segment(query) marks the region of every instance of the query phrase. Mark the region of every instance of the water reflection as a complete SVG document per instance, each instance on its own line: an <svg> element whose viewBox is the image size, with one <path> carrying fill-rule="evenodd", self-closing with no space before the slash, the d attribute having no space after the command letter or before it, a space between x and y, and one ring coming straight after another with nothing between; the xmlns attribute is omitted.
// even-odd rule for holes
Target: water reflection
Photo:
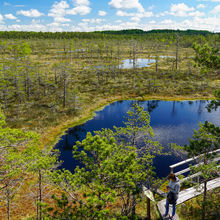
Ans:
<svg viewBox="0 0 220 220"><path fill-rule="evenodd" d="M95 66L96 69L113 69L117 68L122 69L126 69L139 68L150 67L151 65L152 64L156 62L156 60L155 58L145 59L139 58L137 59L128 59L122 60L122 64L118 65L120 66L115 65L111 65L107 66L104 65L100 66ZM163 59L167 58L171 58L174 56L160 56L158 57Z"/></svg>
<svg viewBox="0 0 220 220"><path fill-rule="evenodd" d="M156 62L155 59L134 59L136 60L132 59L126 59L121 62L123 62L120 66L119 64L119 68L124 69L140 68L149 67L151 64Z"/></svg>
<svg viewBox="0 0 220 220"><path fill-rule="evenodd" d="M163 101L153 100L151 101L138 102L143 106L145 110L150 112L151 120L151 126L153 127L155 134L155 139L159 141L165 148L170 143L176 143L182 145L188 143L188 139L192 137L193 129L198 129L200 120L202 123L206 120L211 122L220 127L220 109L209 113L206 108L208 101L180 101L182 102L174 101ZM72 158L72 147L78 139L80 141L86 137L86 133L100 130L103 128L108 128L112 129L114 125L117 126L123 126L124 117L134 101L135 100L129 100L125 101L121 101L113 103L107 106L101 111L96 113L96 116L82 125L77 126L68 130L65 135L61 137L60 141L55 146L60 149L61 153L60 159L64 161L62 166L72 171L73 171L76 166L80 164ZM169 165L180 161L182 159L172 155L170 156L158 156L155 160L156 171L158 176L166 176L169 171Z"/></svg>

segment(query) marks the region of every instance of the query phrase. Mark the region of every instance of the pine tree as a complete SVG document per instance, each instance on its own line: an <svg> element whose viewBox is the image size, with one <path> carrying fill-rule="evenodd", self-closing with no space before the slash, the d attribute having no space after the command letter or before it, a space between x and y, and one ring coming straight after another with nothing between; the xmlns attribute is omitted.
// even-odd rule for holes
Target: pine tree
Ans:
<svg viewBox="0 0 220 220"><path fill-rule="evenodd" d="M36 178L36 183L31 185L37 185L37 190L36 194L34 191L34 194L37 199L37 219L41 220L42 218L42 207L41 205L43 202L45 195L44 191L49 191L49 189L47 189L47 185L52 183L50 176L51 172L59 165L58 162L58 151L56 150L52 150L52 149L48 147L44 149L40 149L39 144L34 146L29 147L23 152L23 156L25 159L27 166L27 170L29 174L33 174ZM35 188L34 186L31 187Z"/></svg>
<svg viewBox="0 0 220 220"><path fill-rule="evenodd" d="M140 192L140 187L144 184L146 184L148 189L153 186L154 178L153 179L154 174L153 169L154 169L153 164L153 159L157 154L161 154L162 147L158 141L153 141L154 133L152 128L150 125L150 117L149 112L144 111L144 108L140 106L136 101L132 105L131 110L128 111L124 122L124 127L116 127L115 126L113 130L109 129L104 129L95 133L103 137L112 137L116 138L116 142L125 146L131 146L135 149L135 153L137 154L136 160L140 162L145 165L145 171L144 171L146 175L144 179L140 180L134 180L135 184L135 187L131 193L133 195L127 195L130 199L128 205L132 207L132 215L135 216L136 198ZM150 209L150 205L148 208Z"/></svg>
<svg viewBox="0 0 220 220"><path fill-rule="evenodd" d="M25 159L23 156L23 151L26 147L28 145L32 146L38 139L39 136L33 132L25 132L20 129L12 129L6 126L5 117L2 111L0 109L0 138L1 142L0 149L0 177L1 185L0 189L3 193L3 199L6 203L7 211L7 219L10 219L11 203L16 193L22 185L26 177L26 173L27 169Z"/></svg>
<svg viewBox="0 0 220 220"><path fill-rule="evenodd" d="M201 177L202 177L204 183L203 187L204 193L203 191L202 213L202 219L205 220L206 218L207 195L207 183L210 178L214 177L217 171L217 165L215 161L214 160L216 153L212 152L220 148L220 127L217 127L213 124L206 121L204 124L200 124L199 130L198 131L194 130L194 134L192 139L190 139L190 144L185 146L185 150L188 152L188 156L191 157L197 157L196 161L197 161L198 165L196 166L191 166L191 172L193 173L197 173L199 172Z"/></svg>

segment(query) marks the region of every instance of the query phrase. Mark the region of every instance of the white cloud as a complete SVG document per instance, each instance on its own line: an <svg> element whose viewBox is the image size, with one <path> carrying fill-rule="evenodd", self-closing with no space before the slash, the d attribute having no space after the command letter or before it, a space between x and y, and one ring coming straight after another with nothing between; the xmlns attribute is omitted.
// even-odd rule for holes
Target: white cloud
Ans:
<svg viewBox="0 0 220 220"><path fill-rule="evenodd" d="M37 19L32 19L31 23L34 24L40 24L41 22L41 20L40 19L36 20Z"/></svg>
<svg viewBox="0 0 220 220"><path fill-rule="evenodd" d="M185 19L185 20L178 22L174 20L173 19L171 23L162 21L154 25L152 25L150 29L168 29L166 28L173 29L177 29L184 30L189 29L202 30L206 30L218 32L220 31L220 25L219 27L220 19L220 18L212 17L207 17L203 18L199 17L195 17L193 18Z"/></svg>
<svg viewBox="0 0 220 220"><path fill-rule="evenodd" d="M77 6L82 5L87 6L91 5L90 4L89 0L73 0L73 3Z"/></svg>
<svg viewBox="0 0 220 220"><path fill-rule="evenodd" d="M28 17L39 17L44 15L44 14L40 12L36 9L31 9L29 10L21 10L16 12L17 15L22 15Z"/></svg>
<svg viewBox="0 0 220 220"><path fill-rule="evenodd" d="M170 9L171 13L170 14L175 16L179 16L182 17L187 16L187 12L194 11L194 9L192 6L191 8L189 7L184 3L181 3L177 4L172 4L171 7L171 11Z"/></svg>
<svg viewBox="0 0 220 220"><path fill-rule="evenodd" d="M131 22L118 22L117 24L116 20L114 25L112 22L110 23L99 25L92 26L91 24L81 23L76 26L72 26L72 31L90 31L109 30L113 30L134 29L141 29L147 31L147 30L156 29L173 29L177 30L178 29L182 30L191 29L215 31L220 31L220 28L218 24L220 23L220 18L212 17L200 18L202 17L195 17L191 19L188 19L188 18L182 21L177 22L177 21L171 19L167 19L162 21L151 21L147 23Z"/></svg>
<svg viewBox="0 0 220 220"><path fill-rule="evenodd" d="M138 17L131 17L132 22L133 21L137 21L136 22L140 21L140 18Z"/></svg>
<svg viewBox="0 0 220 220"><path fill-rule="evenodd" d="M91 12L91 8L85 5L81 5L66 11L66 14L73 15L85 15L90 13Z"/></svg>
<svg viewBox="0 0 220 220"><path fill-rule="evenodd" d="M38 23L38 20L32 20L32 23L28 25L15 24L7 26L2 26L2 28L0 24L0 28L3 30L14 31L35 31L39 32L40 31L44 32L48 31L53 32L60 31L65 31L67 27L68 28L69 28L69 24L65 24L55 23L55 22L45 25Z"/></svg>
<svg viewBox="0 0 220 220"><path fill-rule="evenodd" d="M148 18L153 16L153 12L148 12L144 11L146 12L136 14L137 17L144 18Z"/></svg>
<svg viewBox="0 0 220 220"><path fill-rule="evenodd" d="M144 8L143 7L139 1L140 0L111 0L108 4L112 7L116 9L122 9L120 10L129 9L136 9L140 12L144 12Z"/></svg>
<svg viewBox="0 0 220 220"><path fill-rule="evenodd" d="M54 19L54 23L61 23L70 22L71 20L69 19L64 17L66 14L66 9L70 8L69 7L69 4L65 1L61 1L59 2L55 2L52 6L48 14L48 16L53 17Z"/></svg>
<svg viewBox="0 0 220 220"><path fill-rule="evenodd" d="M171 7L171 11L174 12L181 10L182 11L187 11L185 12L189 11L193 11L195 9L193 7L189 8L185 3L180 3L178 4L172 4Z"/></svg>
<svg viewBox="0 0 220 220"><path fill-rule="evenodd" d="M76 26L73 26L71 30L72 31L83 31L87 32L92 31L111 30L117 30L128 29L132 29L142 27L141 25L140 25L136 22L124 22L113 25L112 22L109 24L104 24L102 25L98 24L95 26L91 26L90 24L86 23L80 23Z"/></svg>
<svg viewBox="0 0 220 220"><path fill-rule="evenodd" d="M57 17L53 20L56 22L60 23L71 22L71 19L62 17Z"/></svg>
<svg viewBox="0 0 220 220"><path fill-rule="evenodd" d="M104 11L100 11L98 12L99 16L105 16L107 13Z"/></svg>
<svg viewBox="0 0 220 220"><path fill-rule="evenodd" d="M0 30L3 31L7 31L7 26L3 24L1 25L0 23Z"/></svg>
<svg viewBox="0 0 220 220"><path fill-rule="evenodd" d="M70 25L68 24L63 24L55 22L53 22L51 23L46 25L46 27L47 31L56 32L61 32L66 30L67 27L69 30Z"/></svg>
<svg viewBox="0 0 220 220"><path fill-rule="evenodd" d="M156 15L156 17L159 17L169 15L180 17L200 17L205 15L205 13L203 12L201 12L197 10L196 11L194 7L190 7L188 6L184 3L179 3L177 4L172 4L170 10L171 11L165 11L161 13Z"/></svg>
<svg viewBox="0 0 220 220"><path fill-rule="evenodd" d="M56 22L52 22L52 23L46 25L49 27L68 27L71 25L67 24L61 24Z"/></svg>
<svg viewBox="0 0 220 220"><path fill-rule="evenodd" d="M7 26L3 24L0 24L0 30L7 30L40 31L53 31L51 32L60 31L87 31L85 32L91 31L112 30L135 29L141 29L146 31L153 29L178 29L182 30L191 29L207 30L211 31L220 32L220 17L212 16L214 17L197 17L187 18L181 21L177 21L174 19L167 19L160 21L156 21L152 20L147 23L141 23L138 21L122 22L121 20L117 20L113 22L105 23L100 23L99 24L99 20L94 19L94 20L90 19L86 20L82 19L82 21L76 25L69 24L56 22L51 23L46 25L42 24L43 20L39 24L39 20L34 21L29 25L11 25ZM94 21L98 21L98 23L96 22Z"/></svg>
<svg viewBox="0 0 220 220"><path fill-rule="evenodd" d="M88 23L93 23L91 24L98 23L99 24L103 22L104 21L106 20L104 19L82 19L83 22Z"/></svg>
<svg viewBox="0 0 220 220"><path fill-rule="evenodd" d="M218 5L215 7L214 8L211 12L215 14L219 13L220 11L220 5Z"/></svg>
<svg viewBox="0 0 220 220"><path fill-rule="evenodd" d="M48 16L54 17L54 18L58 17L62 17L65 16L66 12L65 11L68 7L69 9L69 4L65 1L61 1L59 2L55 2L52 6L48 14Z"/></svg>
<svg viewBox="0 0 220 220"><path fill-rule="evenodd" d="M146 18L154 16L153 15L153 13L151 12L145 12L147 11L140 13L131 13L120 10L119 9L116 13L117 16L122 16L120 17L126 16L130 17L129 16L133 17L142 18L146 17Z"/></svg>
<svg viewBox="0 0 220 220"><path fill-rule="evenodd" d="M91 12L91 8L89 7L90 3L90 1L88 0L73 0L73 4L77 7L75 7L66 11L67 14L74 15L85 15L90 13Z"/></svg>
<svg viewBox="0 0 220 220"><path fill-rule="evenodd" d="M151 24L155 24L157 22L154 20L152 20L148 23Z"/></svg>
<svg viewBox="0 0 220 220"><path fill-rule="evenodd" d="M47 31L47 30L46 26L41 24L36 24L38 23L34 24L33 23L28 25L23 25L15 24L7 26L7 30L10 31L38 31L36 32L43 31Z"/></svg>
<svg viewBox="0 0 220 220"><path fill-rule="evenodd" d="M135 13L129 13L124 11L118 10L116 13L117 16L135 16Z"/></svg>
<svg viewBox="0 0 220 220"><path fill-rule="evenodd" d="M203 4L201 4L197 5L197 7L198 9L207 7Z"/></svg>
<svg viewBox="0 0 220 220"><path fill-rule="evenodd" d="M197 11L193 11L195 12L191 12L187 15L189 16L194 17L200 17L205 15L205 13Z"/></svg>
<svg viewBox="0 0 220 220"><path fill-rule="evenodd" d="M91 8L87 6L91 3L87 0L74 0L73 2L76 7L70 9L70 7L68 3L65 1L63 0L59 2L55 2L47 15L53 17L55 23L60 22L60 23L72 21L70 19L66 18L63 17L66 15L85 15L90 13L91 9Z"/></svg>
<svg viewBox="0 0 220 220"><path fill-rule="evenodd" d="M141 22L141 18L148 18L153 16L153 6L149 7L145 10L139 0L108 0L110 6L115 9L117 17L113 20L102 19L103 17L86 19L82 19L76 26L71 23L70 15L85 15L91 12L90 4L90 0L57 0L51 7L47 15L53 18L52 22L46 25L44 20L33 20L28 26L17 22L21 21L15 17L17 16L9 13L8 14L0 15L0 30L15 30L38 31L84 31L107 30L138 29L148 30L155 29L193 29L207 30L211 31L220 32L220 16L215 14L220 13L220 4L213 4L213 10L205 15L204 10L198 10L211 5L209 5L204 3L209 1L207 0L201 1L193 7L181 1L177 4L170 4L170 11L165 11L155 16L157 17L164 16L170 16L160 20L157 19L146 22ZM44 15L35 9L25 11L19 9L18 14L34 18ZM7 26L4 22L8 19L14 20L15 24ZM99 16L105 16L107 13L103 9L97 12ZM220 0L210 0L209 2L220 2ZM178 16L178 19L171 16ZM204 4L198 4L203 2ZM116 20L121 19L123 20Z"/></svg>
<svg viewBox="0 0 220 220"><path fill-rule="evenodd" d="M170 19L166 19L162 21L161 20L161 24L172 24L174 22Z"/></svg>
<svg viewBox="0 0 220 220"><path fill-rule="evenodd" d="M137 22L141 20L143 18L148 18L153 16L153 12L151 11L145 11L145 10L139 1L140 0L132 0L134 1L128 0L111 0L109 3L110 6L116 9L117 9L116 15L122 17L124 16L131 17L131 20ZM137 12L130 12L126 11L129 9L137 9ZM152 9L153 9L153 6L149 7Z"/></svg>
<svg viewBox="0 0 220 220"><path fill-rule="evenodd" d="M171 13L167 11L163 11L165 12L162 12L158 14L156 14L156 18L157 17L165 16Z"/></svg>
<svg viewBox="0 0 220 220"><path fill-rule="evenodd" d="M0 23L3 23L3 17L0 13Z"/></svg>
<svg viewBox="0 0 220 220"><path fill-rule="evenodd" d="M5 16L4 14L5 18L12 20L18 19L12 14L5 14Z"/></svg>

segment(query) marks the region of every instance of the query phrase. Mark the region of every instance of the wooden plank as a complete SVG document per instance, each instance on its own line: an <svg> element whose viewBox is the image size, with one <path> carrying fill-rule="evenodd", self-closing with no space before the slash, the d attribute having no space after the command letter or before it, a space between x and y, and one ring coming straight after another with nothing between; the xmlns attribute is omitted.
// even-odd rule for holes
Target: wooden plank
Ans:
<svg viewBox="0 0 220 220"><path fill-rule="evenodd" d="M179 198L177 202L177 204L180 204L186 201L203 193L204 189L203 188L203 184L200 184L199 190L201 191L199 191L195 188L197 187L192 187L188 189L184 190L179 193ZM217 178L213 180L207 182L207 190L211 190L215 188L220 187L220 177L218 178Z"/></svg>
<svg viewBox="0 0 220 220"><path fill-rule="evenodd" d="M161 215L162 216L165 212L165 207L166 199L165 199L161 201L157 204L157 206L159 211ZM172 204L169 209L169 214L167 215L172 216ZM176 213L175 218L177 220L179 220L179 218L177 214ZM162 219L166 220L171 219L168 217Z"/></svg>
<svg viewBox="0 0 220 220"><path fill-rule="evenodd" d="M202 156L203 154L199 155L198 156L187 159L175 164L168 166L172 169L174 169L174 168L184 164L192 161ZM220 152L220 149L218 149L214 151L209 152L211 153L215 153Z"/></svg>

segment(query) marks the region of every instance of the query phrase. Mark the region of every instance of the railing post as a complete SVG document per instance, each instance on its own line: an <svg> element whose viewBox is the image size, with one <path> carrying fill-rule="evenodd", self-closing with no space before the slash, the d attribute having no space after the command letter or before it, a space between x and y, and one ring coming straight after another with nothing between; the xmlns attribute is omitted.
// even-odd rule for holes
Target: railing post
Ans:
<svg viewBox="0 0 220 220"><path fill-rule="evenodd" d="M173 173L173 167L169 168L171 169L170 173Z"/></svg>
<svg viewBox="0 0 220 220"><path fill-rule="evenodd" d="M200 181L200 176L198 176L197 179L197 183L201 182Z"/></svg>

